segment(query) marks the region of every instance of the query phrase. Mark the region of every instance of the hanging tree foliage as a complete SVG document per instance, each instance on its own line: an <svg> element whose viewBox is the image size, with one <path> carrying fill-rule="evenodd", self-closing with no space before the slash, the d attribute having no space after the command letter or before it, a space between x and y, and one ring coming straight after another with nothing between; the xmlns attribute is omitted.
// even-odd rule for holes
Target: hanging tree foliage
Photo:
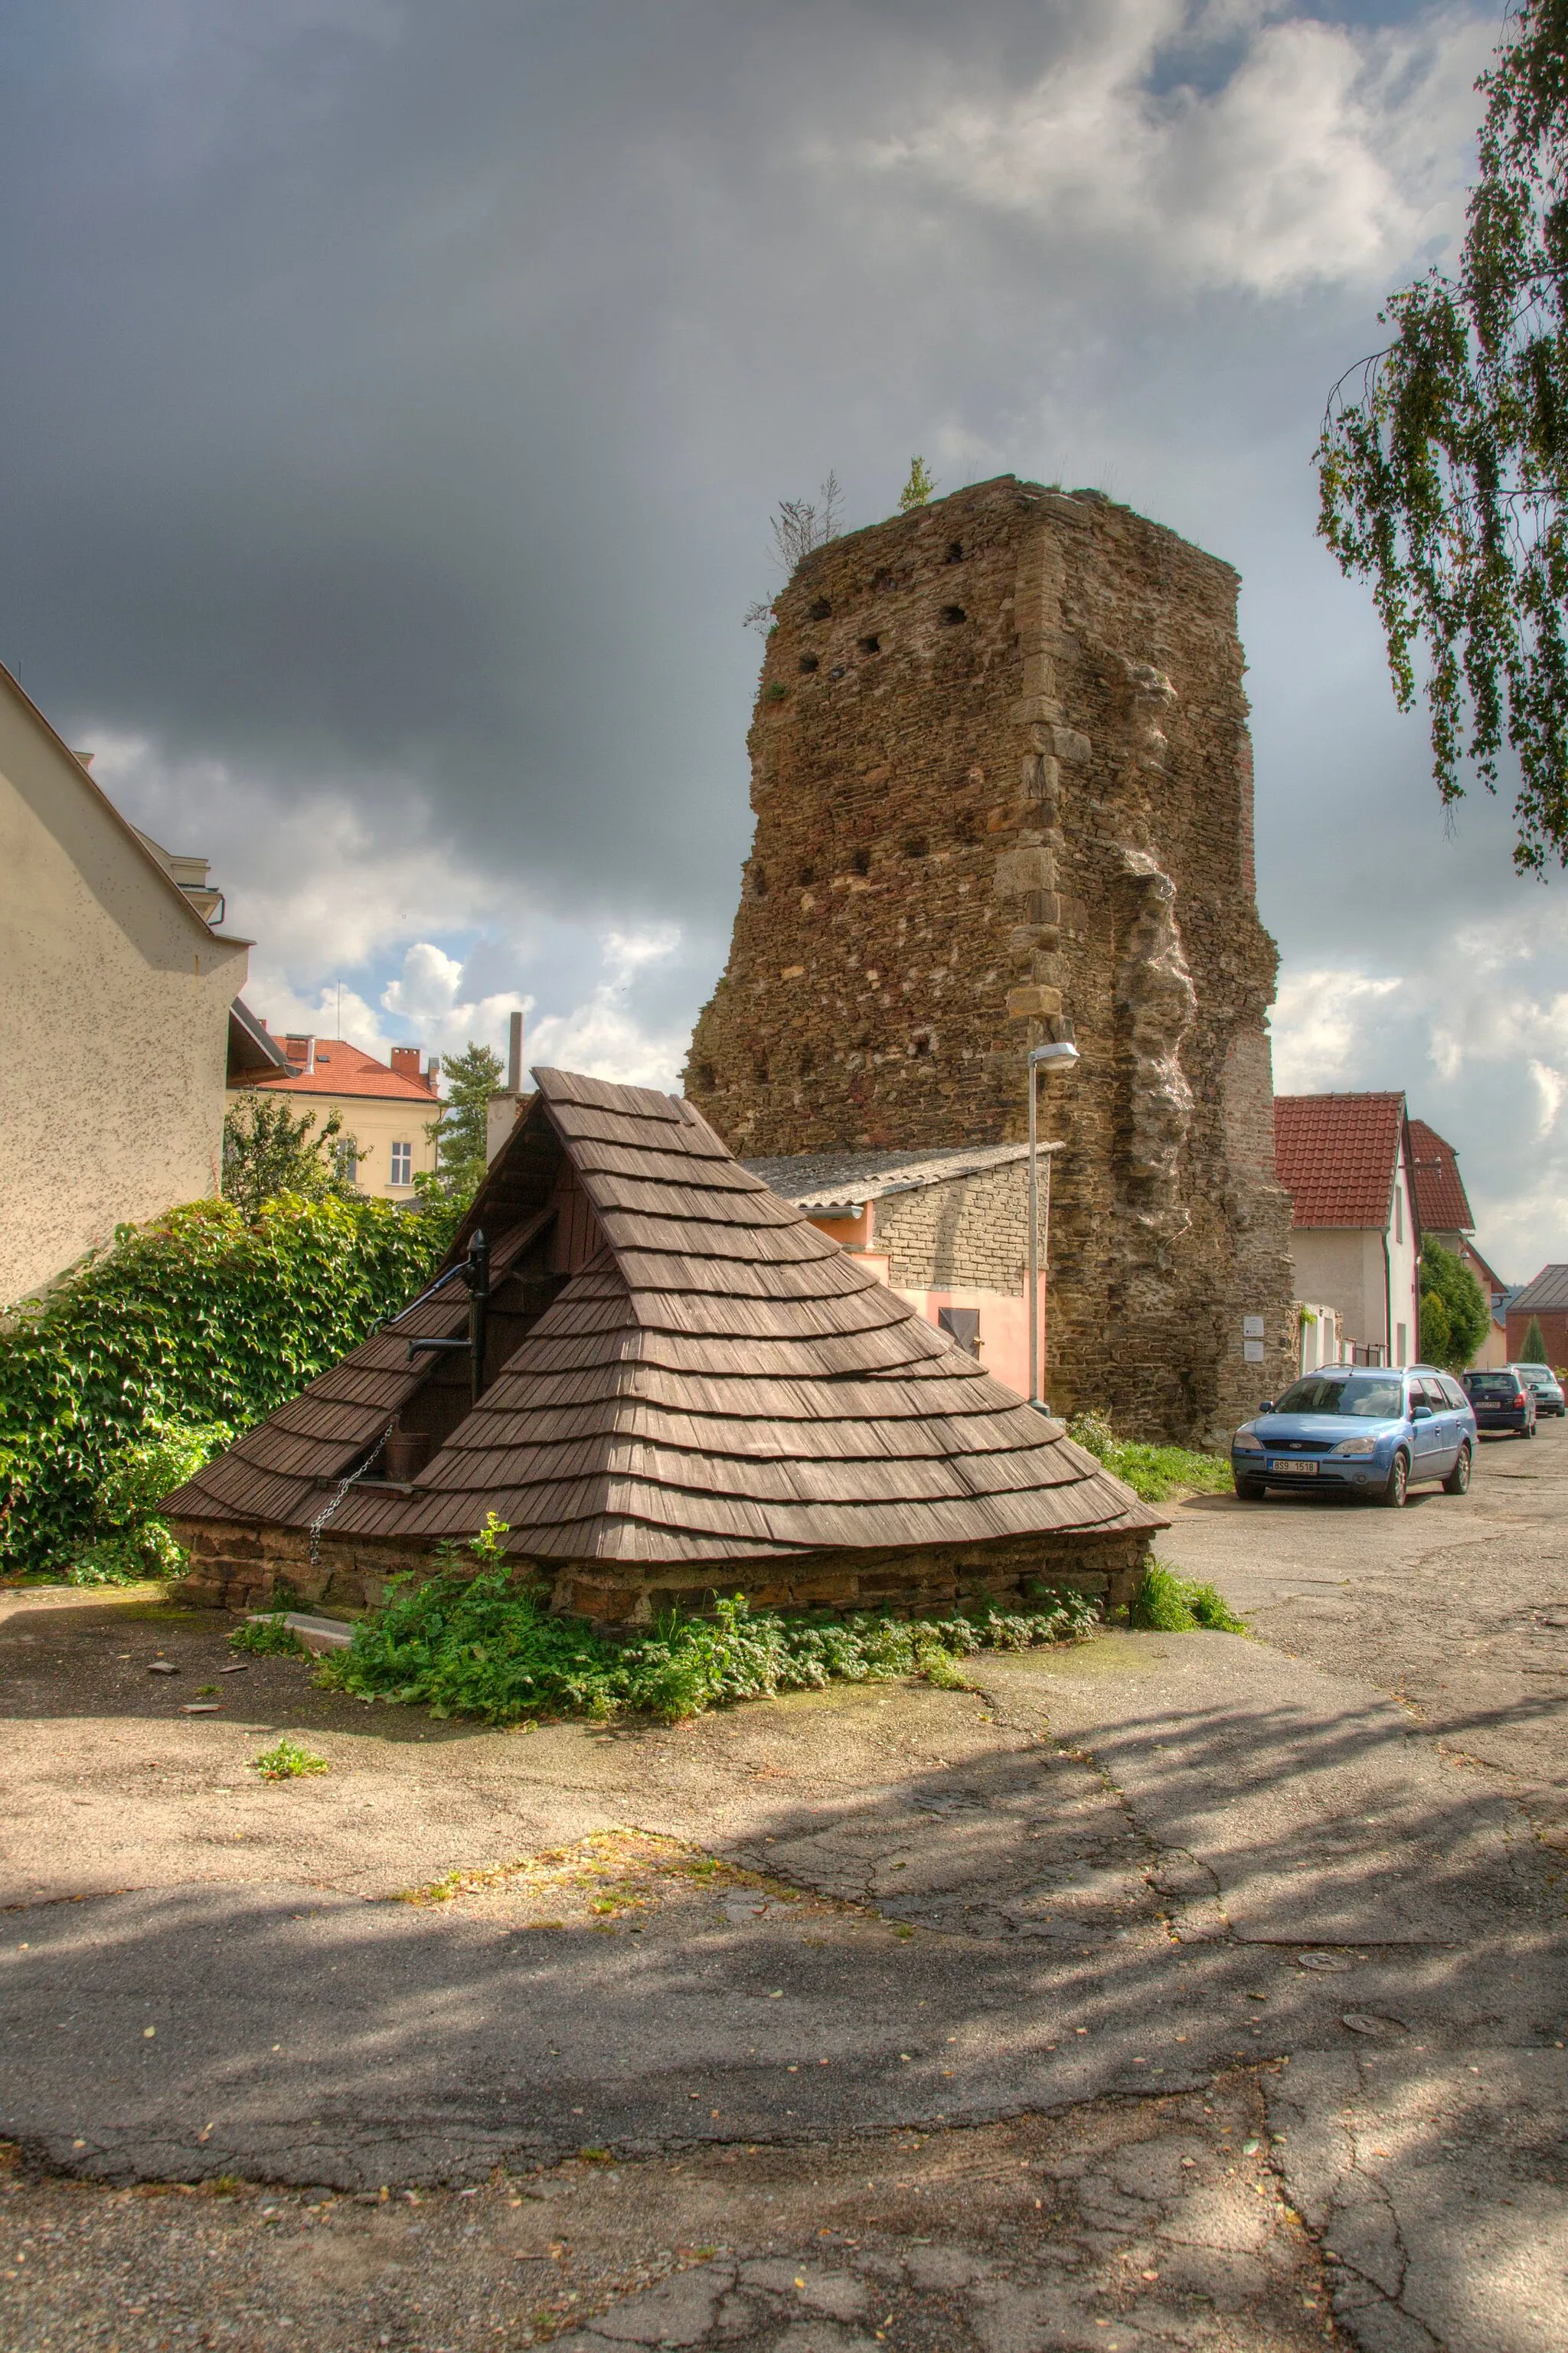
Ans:
<svg viewBox="0 0 1568 2353"><path fill-rule="evenodd" d="M1515 864L1522 872L1568 861L1568 0L1521 0L1490 69L1476 84L1487 104L1458 277L1435 271L1391 299L1381 318L1395 331L1388 347L1348 374L1331 396L1318 453L1323 535L1347 575L1371 578L1400 707L1415 705L1418 656L1424 659L1436 780L1446 807L1464 796L1459 765L1468 758L1491 791L1505 744L1520 763Z"/></svg>

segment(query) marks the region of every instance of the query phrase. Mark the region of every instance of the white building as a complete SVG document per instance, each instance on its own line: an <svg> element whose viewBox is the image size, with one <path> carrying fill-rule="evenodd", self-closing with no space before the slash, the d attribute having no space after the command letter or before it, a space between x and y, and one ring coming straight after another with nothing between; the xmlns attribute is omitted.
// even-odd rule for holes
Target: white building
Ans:
<svg viewBox="0 0 1568 2353"><path fill-rule="evenodd" d="M1414 1206L1413 1153L1403 1092L1279 1096L1275 1103L1276 1172L1293 1204L1291 1243L1297 1299L1333 1310L1340 1356L1362 1362L1403 1365L1418 1360L1418 1272L1420 1234Z"/></svg>

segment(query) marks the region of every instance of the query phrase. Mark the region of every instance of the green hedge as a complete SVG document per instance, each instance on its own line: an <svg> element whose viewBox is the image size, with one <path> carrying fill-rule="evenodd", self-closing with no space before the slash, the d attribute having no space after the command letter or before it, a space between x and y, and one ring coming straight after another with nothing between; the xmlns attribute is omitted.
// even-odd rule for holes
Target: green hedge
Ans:
<svg viewBox="0 0 1568 2353"><path fill-rule="evenodd" d="M202 1201L172 1210L148 1229L120 1228L112 1248L0 1323L0 1562L14 1572L55 1569L124 1525L123 1499L145 1482L137 1473L153 1448L243 1430L283 1403L409 1302L443 1256L461 1210L455 1205L413 1214L384 1201L279 1198L248 1224L230 1202Z"/></svg>

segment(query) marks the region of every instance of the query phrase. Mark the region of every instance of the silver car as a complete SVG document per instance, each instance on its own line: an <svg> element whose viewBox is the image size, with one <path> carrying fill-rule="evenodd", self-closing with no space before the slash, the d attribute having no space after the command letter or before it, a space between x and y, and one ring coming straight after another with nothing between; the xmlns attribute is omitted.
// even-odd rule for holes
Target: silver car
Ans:
<svg viewBox="0 0 1568 2353"><path fill-rule="evenodd" d="M1562 1418L1568 1414L1568 1403L1563 1388L1552 1368L1542 1364L1521 1362L1505 1368L1515 1374L1534 1393L1538 1415L1551 1414Z"/></svg>

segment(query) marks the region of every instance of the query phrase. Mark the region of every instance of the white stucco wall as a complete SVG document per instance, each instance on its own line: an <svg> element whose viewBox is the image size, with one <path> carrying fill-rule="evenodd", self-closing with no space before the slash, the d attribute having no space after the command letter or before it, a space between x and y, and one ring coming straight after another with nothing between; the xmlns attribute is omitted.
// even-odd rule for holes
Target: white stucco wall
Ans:
<svg viewBox="0 0 1568 2353"><path fill-rule="evenodd" d="M228 1006L246 980L247 945L213 934L12 681L0 671L0 1303L11 1303L43 1287L123 1221L142 1222L175 1204L216 1193L224 1106Z"/></svg>
<svg viewBox="0 0 1568 2353"><path fill-rule="evenodd" d="M1290 1237L1297 1297L1331 1305L1337 1314L1342 1345L1385 1341L1384 1267L1379 1235L1361 1229L1309 1228L1293 1229Z"/></svg>
<svg viewBox="0 0 1568 2353"><path fill-rule="evenodd" d="M1415 1196L1409 1168L1402 1147L1388 1232L1389 1256L1389 1294L1392 1303L1391 1362L1419 1362L1418 1315L1418 1240L1411 1206ZM1407 1336L1403 1353L1398 1346L1398 1329L1403 1324Z"/></svg>
<svg viewBox="0 0 1568 2353"><path fill-rule="evenodd" d="M1389 1223L1385 1235L1373 1229L1297 1228L1290 1233L1296 1296L1331 1306L1338 1316L1340 1345L1348 1353L1352 1344L1377 1344L1388 1348L1390 1362L1413 1362L1418 1359L1417 1267L1416 1240L1411 1215L1409 1177L1403 1157L1392 1190Z"/></svg>

